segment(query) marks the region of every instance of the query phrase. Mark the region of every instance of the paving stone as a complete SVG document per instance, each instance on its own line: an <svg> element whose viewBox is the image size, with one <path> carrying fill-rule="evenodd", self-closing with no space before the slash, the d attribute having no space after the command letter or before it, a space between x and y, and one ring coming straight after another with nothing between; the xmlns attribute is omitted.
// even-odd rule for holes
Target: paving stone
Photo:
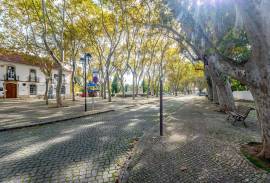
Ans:
<svg viewBox="0 0 270 183"><path fill-rule="evenodd" d="M127 155L130 150L129 143L135 138L142 136L144 132L154 126L158 110L152 105L146 105L136 110L124 109L119 112L113 112L71 120L61 123L57 123L43 126L0 132L0 182L5 182L16 179L21 183L24 179L28 182L91 182L114 182L115 174L118 174L117 162Z"/></svg>
<svg viewBox="0 0 270 183"><path fill-rule="evenodd" d="M127 182L132 183L148 182L163 183L167 182L172 183L178 182L182 183L205 182L235 183L242 182L268 182L267 177L269 174L262 170L256 168L244 157L240 153L240 144L260 140L260 132L256 125L256 119L248 118L249 127L245 128L240 126L233 126L225 120L225 115L214 111L215 106L202 99L192 98L189 99L185 98L174 101L184 104L177 111L169 114L165 121L165 136L161 138L154 138L159 131L158 125L153 129L139 141L138 148L130 164L129 174Z"/></svg>

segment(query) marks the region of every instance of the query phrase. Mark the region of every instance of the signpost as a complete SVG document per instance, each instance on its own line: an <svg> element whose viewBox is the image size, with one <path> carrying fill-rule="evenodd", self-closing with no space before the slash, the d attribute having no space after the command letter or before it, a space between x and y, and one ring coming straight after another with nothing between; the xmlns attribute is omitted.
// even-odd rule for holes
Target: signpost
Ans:
<svg viewBox="0 0 270 183"><path fill-rule="evenodd" d="M84 57L80 58L80 60L84 68L84 81L85 97L85 105L84 103L85 109L85 113L87 110L87 63L89 63L92 57L90 53L86 53L85 52Z"/></svg>
<svg viewBox="0 0 270 183"><path fill-rule="evenodd" d="M92 76L93 80L92 78L93 81L88 83L88 87L90 88L89 92L90 91L91 94L92 92L92 110L94 110L94 102L95 92L97 91L96 89L98 81L98 70L94 69L93 70L93 78Z"/></svg>

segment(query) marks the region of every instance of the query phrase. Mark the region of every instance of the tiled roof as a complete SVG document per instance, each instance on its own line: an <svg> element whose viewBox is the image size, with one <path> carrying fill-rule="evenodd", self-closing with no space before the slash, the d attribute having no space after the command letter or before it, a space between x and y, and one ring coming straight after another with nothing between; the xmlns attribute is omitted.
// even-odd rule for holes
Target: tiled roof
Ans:
<svg viewBox="0 0 270 183"><path fill-rule="evenodd" d="M0 49L0 61L7 62L15 63L20 64L35 66L39 67L43 65L41 63L43 60L39 57L34 56L25 54L23 53L8 51L4 51ZM66 71L70 71L70 69L66 67L64 67L65 72ZM57 65L55 63L53 67L55 69L57 69ZM47 61L49 61L48 59Z"/></svg>
<svg viewBox="0 0 270 183"><path fill-rule="evenodd" d="M12 54L13 55L1 55L0 53L0 61L15 63L29 65L34 66L38 66L39 68L40 64L36 61L30 60L28 60L24 58L22 57L24 56Z"/></svg>

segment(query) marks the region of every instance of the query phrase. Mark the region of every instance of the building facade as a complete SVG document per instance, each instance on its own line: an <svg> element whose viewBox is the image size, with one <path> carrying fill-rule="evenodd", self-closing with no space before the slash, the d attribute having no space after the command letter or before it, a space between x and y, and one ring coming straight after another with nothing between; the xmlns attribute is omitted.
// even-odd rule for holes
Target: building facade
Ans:
<svg viewBox="0 0 270 183"><path fill-rule="evenodd" d="M0 56L0 97L5 98L23 98L34 97L41 98L44 96L46 87L46 77L41 70L40 67L25 60L21 57L17 56ZM70 85L71 73L68 69L64 69L63 78L63 82L61 92L64 97L70 97L70 90L71 92ZM52 75L50 79L49 90L49 98L55 98L58 73L57 69L52 69Z"/></svg>

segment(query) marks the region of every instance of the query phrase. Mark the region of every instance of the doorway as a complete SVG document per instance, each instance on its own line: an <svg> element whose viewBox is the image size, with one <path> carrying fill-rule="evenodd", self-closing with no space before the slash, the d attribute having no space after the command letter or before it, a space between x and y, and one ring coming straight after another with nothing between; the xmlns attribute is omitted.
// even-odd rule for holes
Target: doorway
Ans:
<svg viewBox="0 0 270 183"><path fill-rule="evenodd" d="M6 98L17 98L17 84L11 83L7 83L6 86Z"/></svg>

